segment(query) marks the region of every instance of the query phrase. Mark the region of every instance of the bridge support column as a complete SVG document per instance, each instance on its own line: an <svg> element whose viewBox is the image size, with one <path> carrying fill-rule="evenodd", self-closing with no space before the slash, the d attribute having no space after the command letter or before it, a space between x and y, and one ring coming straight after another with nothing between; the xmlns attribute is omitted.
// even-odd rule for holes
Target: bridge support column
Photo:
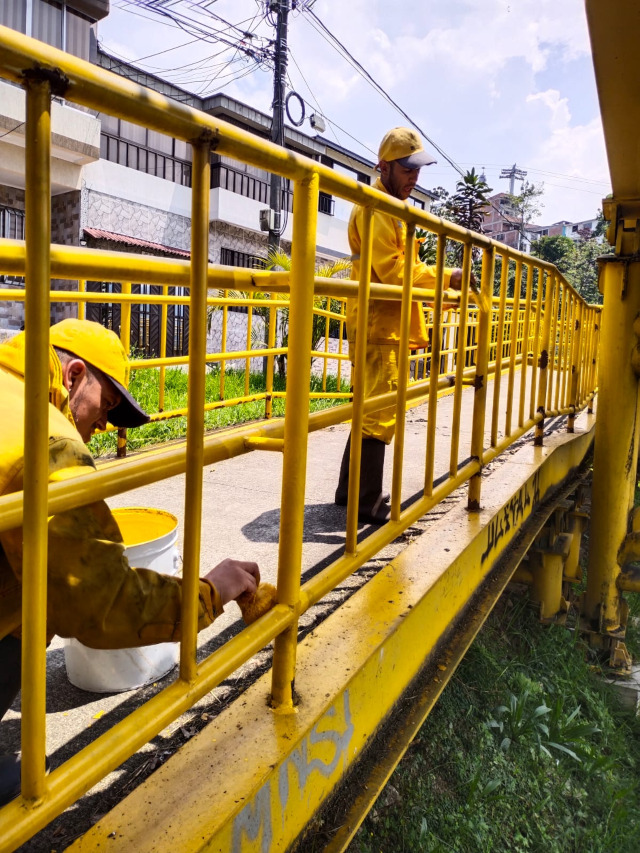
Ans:
<svg viewBox="0 0 640 853"><path fill-rule="evenodd" d="M590 542L587 584L581 607L582 629L589 637L590 644L609 653L610 665L623 671L630 669L630 660L624 644L627 608L618 585L621 569L619 554L630 532L638 454L639 424L638 372L634 365L634 357L638 352L638 335L640 325L640 201L629 203L605 202L605 214L611 221L609 240L616 245L616 254L599 259L599 287L604 296L601 333L598 412L595 439Z"/></svg>

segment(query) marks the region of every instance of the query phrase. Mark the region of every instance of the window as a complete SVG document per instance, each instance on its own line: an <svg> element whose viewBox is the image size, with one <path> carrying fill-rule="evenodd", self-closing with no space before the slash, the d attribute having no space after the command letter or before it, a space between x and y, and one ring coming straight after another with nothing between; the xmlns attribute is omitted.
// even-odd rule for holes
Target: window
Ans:
<svg viewBox="0 0 640 853"><path fill-rule="evenodd" d="M26 33L26 16L27 0L11 0L11 2L6 2L0 3L0 24L8 27L22 33Z"/></svg>
<svg viewBox="0 0 640 853"><path fill-rule="evenodd" d="M238 267L245 267L255 269L264 269L266 264L265 258L255 255L222 247L220 255L220 264Z"/></svg>
<svg viewBox="0 0 640 853"><path fill-rule="evenodd" d="M573 225L572 228L572 232L577 232L579 227L578 225Z"/></svg>
<svg viewBox="0 0 640 853"><path fill-rule="evenodd" d="M184 186L191 186L191 146L187 143L145 128L128 121L122 120L103 114L101 118L101 158L124 166L169 180Z"/></svg>
<svg viewBox="0 0 640 853"><path fill-rule="evenodd" d="M24 223L25 216L24 211L16 209L0 206L0 238L22 240L25 238Z"/></svg>
<svg viewBox="0 0 640 853"><path fill-rule="evenodd" d="M68 6L65 0L0 0L0 24L30 36L82 58L88 60L89 58L91 20Z"/></svg>

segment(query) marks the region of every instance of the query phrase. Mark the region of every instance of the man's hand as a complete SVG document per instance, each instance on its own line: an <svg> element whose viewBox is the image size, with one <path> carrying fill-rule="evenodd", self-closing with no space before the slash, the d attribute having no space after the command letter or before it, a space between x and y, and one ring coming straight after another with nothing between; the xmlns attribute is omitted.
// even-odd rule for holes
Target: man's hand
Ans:
<svg viewBox="0 0 640 853"><path fill-rule="evenodd" d="M455 268L451 273L449 285L449 289L459 291L461 290L462 282L462 270L459 268Z"/></svg>
<svg viewBox="0 0 640 853"><path fill-rule="evenodd" d="M206 579L214 585L220 594L223 605L247 592L254 595L260 580L260 573L257 563L248 561L242 561L226 558L206 575Z"/></svg>
<svg viewBox="0 0 640 853"><path fill-rule="evenodd" d="M460 292L462 284L462 269L457 268L452 271L450 278L449 288ZM477 290L477 284L476 277L472 271L470 274L470 284L473 289Z"/></svg>

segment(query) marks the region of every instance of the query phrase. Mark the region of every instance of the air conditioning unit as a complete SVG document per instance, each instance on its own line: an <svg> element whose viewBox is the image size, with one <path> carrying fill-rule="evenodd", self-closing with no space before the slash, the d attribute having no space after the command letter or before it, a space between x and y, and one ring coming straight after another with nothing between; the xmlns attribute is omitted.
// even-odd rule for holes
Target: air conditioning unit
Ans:
<svg viewBox="0 0 640 853"><path fill-rule="evenodd" d="M272 231L277 229L277 218L276 211L269 209L264 209L259 212L259 222L261 231Z"/></svg>

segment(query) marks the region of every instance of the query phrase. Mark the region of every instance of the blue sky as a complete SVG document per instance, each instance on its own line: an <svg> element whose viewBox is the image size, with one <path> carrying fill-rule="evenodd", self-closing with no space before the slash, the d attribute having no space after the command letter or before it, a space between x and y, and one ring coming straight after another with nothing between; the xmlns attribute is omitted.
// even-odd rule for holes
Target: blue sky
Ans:
<svg viewBox="0 0 640 853"><path fill-rule="evenodd" d="M575 221L594 217L610 187L583 4L583 0L429 0L316 0L312 12L431 139L464 169L484 167L488 182L496 191L508 190L508 181L498 179L500 169L517 163L535 184L544 183L543 209L537 221L547 224L563 219ZM272 73L225 44L204 42L130 0L112 0L112 14L97 29L103 48L169 78L191 91L210 94L221 91L269 113L272 96ZM386 129L406 122L329 43L311 14L299 6L289 19L290 85L308 102L307 112L319 111L328 119L325 135L372 159ZM256 0L217 0L208 4L209 11L255 35L243 43L257 48L275 33L263 16L264 4ZM164 5L198 17L204 30L220 28L228 41L235 45L241 34L195 8L195 0L175 0ZM458 174L440 155L436 164L423 170L419 183L428 188L440 185L453 190ZM308 122L301 129L311 132ZM188 65L203 60L197 68Z"/></svg>

